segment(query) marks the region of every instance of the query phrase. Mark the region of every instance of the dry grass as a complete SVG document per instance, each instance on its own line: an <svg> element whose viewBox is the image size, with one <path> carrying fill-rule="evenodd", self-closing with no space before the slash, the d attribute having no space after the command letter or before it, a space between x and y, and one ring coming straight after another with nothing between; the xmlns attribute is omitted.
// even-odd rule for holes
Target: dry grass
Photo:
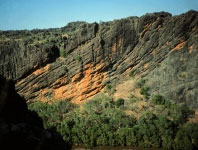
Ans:
<svg viewBox="0 0 198 150"><path fill-rule="evenodd" d="M147 108L148 104L147 103L140 101L136 103L129 107L125 112L127 115L133 115L137 120L141 115L142 117L142 113L143 115L147 109L148 111L148 106Z"/></svg>
<svg viewBox="0 0 198 150"><path fill-rule="evenodd" d="M144 97L140 94L140 88L138 88L135 86L138 79L138 77L134 77L134 78L124 81L118 85L117 85L115 89L116 89L116 91L113 96L113 97L115 100L121 98L126 99L124 100L128 100L130 98L131 94L135 96L135 97L142 98Z"/></svg>

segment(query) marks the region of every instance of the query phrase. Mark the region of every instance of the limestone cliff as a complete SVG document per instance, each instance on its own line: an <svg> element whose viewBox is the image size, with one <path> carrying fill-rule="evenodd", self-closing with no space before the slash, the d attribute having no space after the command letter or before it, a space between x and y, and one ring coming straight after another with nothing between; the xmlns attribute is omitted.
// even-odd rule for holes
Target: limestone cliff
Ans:
<svg viewBox="0 0 198 150"><path fill-rule="evenodd" d="M68 99L77 103L90 97L101 91L105 87L106 83L115 81L131 72L136 76L147 78L152 94L159 93L177 102L184 102L194 108L198 108L198 40L198 12L194 11L190 11L186 13L176 16L163 12L148 14L141 17L131 17L114 21L89 24L85 22L73 22L62 28L56 29L37 30L27 31L0 31L0 74L16 81L16 90L29 101L36 100L41 100L46 101L56 99Z"/></svg>

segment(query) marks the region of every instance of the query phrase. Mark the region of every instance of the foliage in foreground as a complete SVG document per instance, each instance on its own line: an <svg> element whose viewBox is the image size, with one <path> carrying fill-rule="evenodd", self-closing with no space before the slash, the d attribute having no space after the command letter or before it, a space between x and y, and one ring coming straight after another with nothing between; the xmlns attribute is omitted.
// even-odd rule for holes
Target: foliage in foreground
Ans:
<svg viewBox="0 0 198 150"><path fill-rule="evenodd" d="M186 119L191 112L183 105L179 105L168 103L167 108L169 109L168 114L170 115L160 114L156 115L150 111L146 110L144 114L137 119L131 115L127 115L122 108L124 102L123 98L113 102L112 98L102 95L84 104L82 109L79 109L76 105L72 104L68 101L60 101L54 104L50 104L39 102L33 103L29 105L29 109L36 111L43 119L45 128L56 127L57 131L62 135L64 140L74 145L99 146L107 145L108 146L130 146L153 147L162 147L166 149L184 149L189 150L198 148L198 124L192 123L186 123ZM154 98L154 103L162 105L166 104L164 98L159 96Z"/></svg>

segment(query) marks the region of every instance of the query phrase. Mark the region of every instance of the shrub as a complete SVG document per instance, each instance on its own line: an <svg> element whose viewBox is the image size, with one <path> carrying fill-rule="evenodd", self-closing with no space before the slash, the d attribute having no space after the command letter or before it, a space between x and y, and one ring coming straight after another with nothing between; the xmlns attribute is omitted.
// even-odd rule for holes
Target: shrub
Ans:
<svg viewBox="0 0 198 150"><path fill-rule="evenodd" d="M175 132L174 134L175 127L173 122L167 118L168 117L160 114L159 114L155 120L154 119L154 124L155 124L158 130L158 133L160 136L162 147L168 149L172 149L174 144L174 140Z"/></svg>
<svg viewBox="0 0 198 150"><path fill-rule="evenodd" d="M150 88L147 86L142 86L140 90L140 94L143 95L144 95L145 98L149 98L147 97L150 96L149 91Z"/></svg>
<svg viewBox="0 0 198 150"><path fill-rule="evenodd" d="M152 102L157 105L164 105L166 101L164 97L161 95L156 95L152 98Z"/></svg>
<svg viewBox="0 0 198 150"><path fill-rule="evenodd" d="M68 70L67 66L63 66L63 69L65 73L68 73L69 70Z"/></svg>
<svg viewBox="0 0 198 150"><path fill-rule="evenodd" d="M117 106L119 109L120 106L124 106L124 99L120 98L119 99L115 101L116 108Z"/></svg>
<svg viewBox="0 0 198 150"><path fill-rule="evenodd" d="M185 126L180 128L179 129L176 135L175 140L175 147L176 149L189 150L194 149L198 149L198 124L193 124L189 123Z"/></svg>
<svg viewBox="0 0 198 150"><path fill-rule="evenodd" d="M129 77L133 78L134 77L134 73L132 72L130 72L129 75Z"/></svg>
<svg viewBox="0 0 198 150"><path fill-rule="evenodd" d="M171 104L170 109L169 107L170 116L173 120L176 125L181 125L185 122L188 117L189 116L195 112L193 111L183 104Z"/></svg>
<svg viewBox="0 0 198 150"><path fill-rule="evenodd" d="M82 58L79 54L78 56L77 54L76 59L78 62L82 61Z"/></svg>
<svg viewBox="0 0 198 150"><path fill-rule="evenodd" d="M158 135L158 130L154 122L157 118L153 113L149 112L147 112L138 119L136 126L138 129L137 135L138 139L138 144L143 147L160 147L161 141L159 133Z"/></svg>
<svg viewBox="0 0 198 150"><path fill-rule="evenodd" d="M111 90L112 88L112 86L110 84L106 84L106 88L107 90Z"/></svg>
<svg viewBox="0 0 198 150"><path fill-rule="evenodd" d="M66 53L68 52L62 49L60 51L60 57L62 57L66 58L68 54Z"/></svg>
<svg viewBox="0 0 198 150"><path fill-rule="evenodd" d="M137 81L136 84L137 86L141 88L146 82L146 80L145 79L141 79Z"/></svg>
<svg viewBox="0 0 198 150"><path fill-rule="evenodd" d="M109 95L113 95L111 94L115 93L116 89L115 91L115 87L114 89L111 84L106 84L106 93L107 91Z"/></svg>

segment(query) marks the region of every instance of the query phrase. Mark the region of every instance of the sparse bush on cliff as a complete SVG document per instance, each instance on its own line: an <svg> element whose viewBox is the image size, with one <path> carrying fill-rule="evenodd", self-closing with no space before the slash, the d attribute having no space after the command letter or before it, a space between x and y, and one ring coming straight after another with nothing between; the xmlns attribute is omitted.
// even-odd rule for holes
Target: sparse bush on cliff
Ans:
<svg viewBox="0 0 198 150"><path fill-rule="evenodd" d="M148 98L150 95L149 90L151 89L147 86L142 86L140 90L140 94L144 96L146 98Z"/></svg>
<svg viewBox="0 0 198 150"><path fill-rule="evenodd" d="M106 83L106 89L105 90L109 95L113 95L114 94L116 90L115 89L112 85L108 83L107 85Z"/></svg>
<svg viewBox="0 0 198 150"><path fill-rule="evenodd" d="M152 102L157 105L164 105L166 100L165 99L162 95L156 95L152 98Z"/></svg>
<svg viewBox="0 0 198 150"><path fill-rule="evenodd" d="M107 90L111 90L112 88L112 86L110 84L106 84L106 88Z"/></svg>
<svg viewBox="0 0 198 150"><path fill-rule="evenodd" d="M134 77L134 73L132 72L130 72L129 75L129 77L133 78Z"/></svg>
<svg viewBox="0 0 198 150"><path fill-rule="evenodd" d="M79 55L78 54L75 58L77 62L78 60L78 62L82 61L82 57Z"/></svg>
<svg viewBox="0 0 198 150"><path fill-rule="evenodd" d="M145 79L141 79L136 82L136 86L141 88L146 82L146 80Z"/></svg>
<svg viewBox="0 0 198 150"><path fill-rule="evenodd" d="M60 52L60 56L66 58L68 54L67 53L65 50L61 49Z"/></svg>

